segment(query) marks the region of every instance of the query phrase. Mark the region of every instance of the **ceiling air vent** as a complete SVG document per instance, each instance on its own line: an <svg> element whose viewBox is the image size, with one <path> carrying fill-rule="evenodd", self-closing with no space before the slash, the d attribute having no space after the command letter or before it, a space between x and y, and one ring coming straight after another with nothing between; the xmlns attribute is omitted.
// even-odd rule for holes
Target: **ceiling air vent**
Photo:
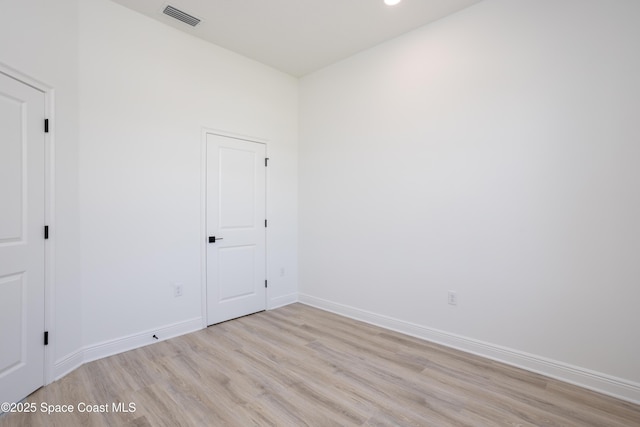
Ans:
<svg viewBox="0 0 640 427"><path fill-rule="evenodd" d="M198 24L201 20L182 11L171 6L166 6L163 12L165 14L185 23L194 27Z"/></svg>

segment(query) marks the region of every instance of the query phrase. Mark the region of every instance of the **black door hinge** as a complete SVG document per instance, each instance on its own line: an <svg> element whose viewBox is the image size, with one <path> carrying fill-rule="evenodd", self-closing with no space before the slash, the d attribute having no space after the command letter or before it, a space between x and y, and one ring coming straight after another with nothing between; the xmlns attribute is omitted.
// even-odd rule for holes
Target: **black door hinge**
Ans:
<svg viewBox="0 0 640 427"><path fill-rule="evenodd" d="M268 162L269 158L265 158L265 167L269 166L268 165Z"/></svg>
<svg viewBox="0 0 640 427"><path fill-rule="evenodd" d="M49 333L50 332L46 331L44 333L44 344L45 346L48 345L49 341Z"/></svg>
<svg viewBox="0 0 640 427"><path fill-rule="evenodd" d="M265 288L269 287L268 286L268 283L266 279L265 281Z"/></svg>
<svg viewBox="0 0 640 427"><path fill-rule="evenodd" d="M49 227L50 226L46 225L44 227L44 239L48 239L49 237Z"/></svg>
<svg viewBox="0 0 640 427"><path fill-rule="evenodd" d="M267 221L265 218L265 229L267 226Z"/></svg>
<svg viewBox="0 0 640 427"><path fill-rule="evenodd" d="M44 122L44 132L47 133L49 132L49 119L45 119Z"/></svg>

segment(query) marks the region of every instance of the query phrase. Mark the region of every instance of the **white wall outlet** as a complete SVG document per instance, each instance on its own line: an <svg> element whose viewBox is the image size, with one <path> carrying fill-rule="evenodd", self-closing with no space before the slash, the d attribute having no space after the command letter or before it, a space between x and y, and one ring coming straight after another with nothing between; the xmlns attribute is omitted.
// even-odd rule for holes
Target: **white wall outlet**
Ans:
<svg viewBox="0 0 640 427"><path fill-rule="evenodd" d="M282 267L280 269L280 277L284 277L285 275L285 269L286 268Z"/></svg>
<svg viewBox="0 0 640 427"><path fill-rule="evenodd" d="M451 305L456 306L458 302L458 297L456 292L454 291L449 291L448 294L448 304Z"/></svg>
<svg viewBox="0 0 640 427"><path fill-rule="evenodd" d="M183 284L181 283L173 283L174 293L174 297L181 297L183 294Z"/></svg>

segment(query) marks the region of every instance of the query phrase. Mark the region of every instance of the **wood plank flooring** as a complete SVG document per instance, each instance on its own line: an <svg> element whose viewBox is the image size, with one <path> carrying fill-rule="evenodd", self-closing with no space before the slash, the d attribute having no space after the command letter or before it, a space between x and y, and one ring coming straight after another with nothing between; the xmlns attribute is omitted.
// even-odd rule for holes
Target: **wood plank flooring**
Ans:
<svg viewBox="0 0 640 427"><path fill-rule="evenodd" d="M86 364L60 380L35 392L24 401L37 404L38 412L29 414L6 414L0 417L1 426L304 426L640 426L640 407L522 370L332 314L300 304L292 305L234 320L197 332ZM43 401L46 405L69 404L76 408L73 413L46 414L41 411ZM89 405L107 405L109 412L97 413L78 412L82 403ZM129 403L135 404L135 412L115 412L112 405L121 403L129 409Z"/></svg>

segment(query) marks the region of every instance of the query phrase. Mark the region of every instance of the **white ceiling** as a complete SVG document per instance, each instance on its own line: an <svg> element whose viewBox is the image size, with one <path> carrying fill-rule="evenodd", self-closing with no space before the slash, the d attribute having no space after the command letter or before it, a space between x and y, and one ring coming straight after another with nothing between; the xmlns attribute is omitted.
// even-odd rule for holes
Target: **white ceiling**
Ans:
<svg viewBox="0 0 640 427"><path fill-rule="evenodd" d="M112 0L118 3L151 17L159 21L297 77L302 76L423 25L458 11L482 0L404 0L398 5L390 7L385 5L382 0ZM202 20L195 28L162 14L165 5L170 5Z"/></svg>

